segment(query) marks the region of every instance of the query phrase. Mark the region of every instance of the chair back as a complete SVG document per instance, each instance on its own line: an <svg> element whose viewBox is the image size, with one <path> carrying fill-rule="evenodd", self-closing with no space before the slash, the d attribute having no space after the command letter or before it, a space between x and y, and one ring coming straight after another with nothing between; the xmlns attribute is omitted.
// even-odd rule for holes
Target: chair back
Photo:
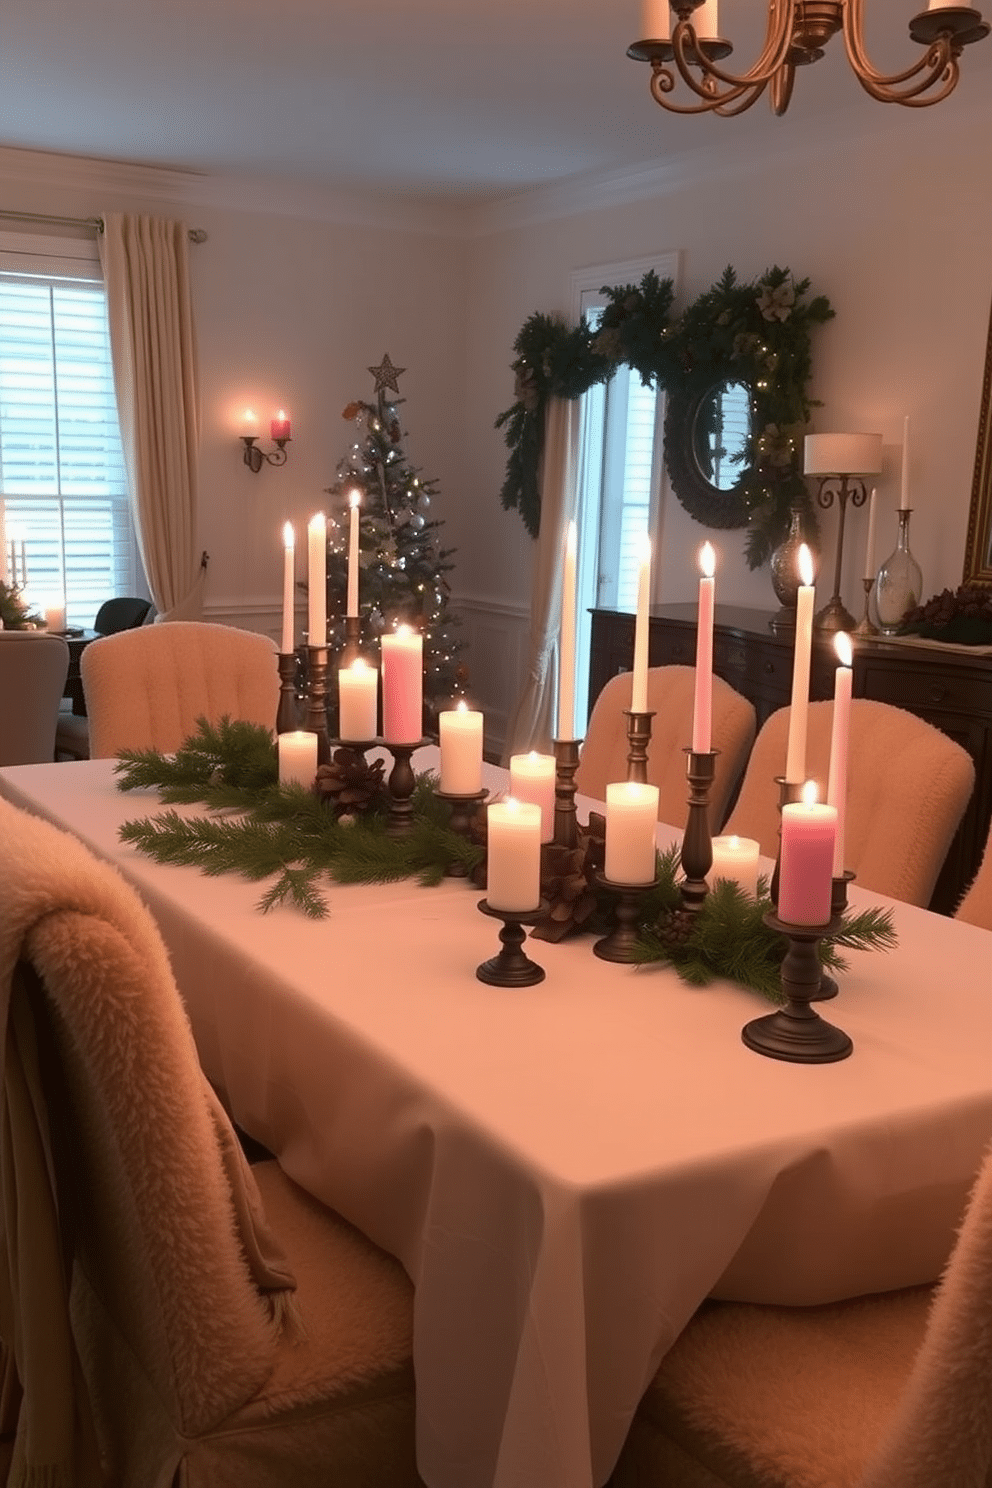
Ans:
<svg viewBox="0 0 992 1488"><path fill-rule="evenodd" d="M691 743L695 680L695 668L675 665L648 669L647 706L654 713L647 765L647 781L659 787L659 819L675 827L684 827L689 812L685 748ZM627 721L623 710L629 710L632 696L632 674L626 671L610 679L594 703L575 779L580 793L604 801L607 784L627 779ZM730 799L744 769L756 730L755 707L721 678L714 676L712 704L712 748L718 751L710 797L710 830L719 831Z"/></svg>
<svg viewBox="0 0 992 1488"><path fill-rule="evenodd" d="M992 931L992 825L989 834L978 872L972 880L955 912L955 918Z"/></svg>
<svg viewBox="0 0 992 1488"><path fill-rule="evenodd" d="M856 873L859 886L923 907L929 903L941 868L975 785L975 769L969 753L946 734L905 710L880 702L856 698L851 705L845 833L845 866ZM738 799L725 830L758 840L763 854L772 858L778 854L779 789L774 780L785 772L790 710L784 707L771 715L760 730L751 753ZM820 800L826 799L833 711L832 701L809 704L806 776L820 785Z"/></svg>
<svg viewBox="0 0 992 1488"><path fill-rule="evenodd" d="M53 761L59 704L65 685L69 663L69 649L63 637L28 631L0 630L0 766Z"/></svg>
<svg viewBox="0 0 992 1488"><path fill-rule="evenodd" d="M102 636L143 625L152 607L151 601L140 597L121 596L112 598L103 602L97 612L93 628Z"/></svg>
<svg viewBox="0 0 992 1488"><path fill-rule="evenodd" d="M114 757L122 748L152 748L169 753L194 732L200 716L215 724L224 716L274 728L279 696L279 683L275 644L265 636L227 626L195 622L172 622L130 629L93 642L81 653L80 666L89 721L90 758Z"/></svg>

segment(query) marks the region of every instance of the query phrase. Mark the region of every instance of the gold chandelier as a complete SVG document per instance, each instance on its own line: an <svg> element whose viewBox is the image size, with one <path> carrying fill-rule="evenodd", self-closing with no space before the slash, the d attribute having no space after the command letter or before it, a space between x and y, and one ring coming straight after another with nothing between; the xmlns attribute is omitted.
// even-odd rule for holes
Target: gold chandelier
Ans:
<svg viewBox="0 0 992 1488"><path fill-rule="evenodd" d="M833 34L842 31L848 58L861 86L877 101L922 107L938 103L954 91L959 75L959 58L964 46L985 38L992 29L976 8L934 0L909 22L909 37L925 49L912 67L890 76L877 71L866 54L863 24L864 0L768 0L768 21L763 51L748 72L737 75L718 66L733 50L731 43L718 35L718 0L644 0L643 27L648 37L629 46L628 56L651 63L651 92L657 103L671 111L684 114L711 112L728 117L744 112L768 89L772 112L781 116L789 106L797 67L818 62ZM698 101L678 103L671 96L678 75Z"/></svg>

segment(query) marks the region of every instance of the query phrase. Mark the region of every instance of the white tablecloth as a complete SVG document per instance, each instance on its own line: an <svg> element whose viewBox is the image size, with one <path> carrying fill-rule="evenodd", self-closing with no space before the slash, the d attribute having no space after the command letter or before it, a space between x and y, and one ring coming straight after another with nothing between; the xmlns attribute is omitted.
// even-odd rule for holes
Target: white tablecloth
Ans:
<svg viewBox="0 0 992 1488"><path fill-rule="evenodd" d="M739 1028L767 1005L730 984L689 990L672 974L600 963L587 938L558 945L527 943L548 976L538 987L508 991L479 983L474 968L498 949L498 923L480 914L467 885L329 888L330 918L316 923L288 910L257 914L258 885L157 865L117 843L120 822L159 808L150 792L118 793L107 761L0 770L0 789L8 798L65 826L118 865L139 888L163 930L208 1076L222 1088L241 1124L275 1151L288 1172L401 1259L414 1281L419 1463L430 1488L591 1488L607 1479L639 1397L660 1357L706 1294L805 1304L933 1279L949 1251L968 1185L992 1131L992 934L898 905L899 949L886 955L854 953L838 999L822 1010L854 1037L854 1056L836 1065L805 1067L764 1059L742 1046ZM885 902L853 889L854 904Z"/></svg>

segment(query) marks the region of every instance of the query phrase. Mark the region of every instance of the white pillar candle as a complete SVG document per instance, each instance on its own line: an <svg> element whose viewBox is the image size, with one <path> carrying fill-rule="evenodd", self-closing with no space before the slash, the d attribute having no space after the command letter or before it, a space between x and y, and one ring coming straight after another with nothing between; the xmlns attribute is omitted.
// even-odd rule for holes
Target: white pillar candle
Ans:
<svg viewBox="0 0 992 1488"><path fill-rule="evenodd" d="M295 648L295 534L292 524L287 521L283 528L284 559L283 570L283 592L281 650L282 654L290 654Z"/></svg>
<svg viewBox="0 0 992 1488"><path fill-rule="evenodd" d="M339 735L343 741L355 743L372 741L377 735L378 701L378 671L359 656L349 666L338 669L339 709Z"/></svg>
<svg viewBox="0 0 992 1488"><path fill-rule="evenodd" d="M564 553L559 654L559 681L557 737L562 740L574 740L575 639L576 627L576 558L577 546L576 525L574 521L568 524Z"/></svg>
<svg viewBox="0 0 992 1488"><path fill-rule="evenodd" d="M873 487L870 494L869 503L864 574L865 580L872 580L875 576L875 567L874 563L876 528L876 504L877 488Z"/></svg>
<svg viewBox="0 0 992 1488"><path fill-rule="evenodd" d="M359 531L361 492L354 489L349 496L349 538L347 580L347 616L357 618L359 611Z"/></svg>
<svg viewBox="0 0 992 1488"><path fill-rule="evenodd" d="M641 40L670 40L671 30L671 11L670 0L642 0Z"/></svg>
<svg viewBox="0 0 992 1488"><path fill-rule="evenodd" d="M556 766L554 756L532 752L513 755L510 759L510 792L514 798L537 805L541 808L541 842L552 841L554 834Z"/></svg>
<svg viewBox="0 0 992 1488"><path fill-rule="evenodd" d="M322 513L317 513L308 522L308 638L310 646L325 646L327 638L326 603L326 516Z"/></svg>
<svg viewBox="0 0 992 1488"><path fill-rule="evenodd" d="M442 711L439 716L440 770L440 791L454 795L473 795L481 790L483 743L483 713L469 709L464 699L453 710Z"/></svg>
<svg viewBox="0 0 992 1488"><path fill-rule="evenodd" d="M279 782L283 785L298 783L308 787L312 785L316 776L318 756L318 739L316 733L304 731L290 731L277 736Z"/></svg>
<svg viewBox="0 0 992 1488"><path fill-rule="evenodd" d="M792 687L785 779L789 783L797 784L804 780L805 774L813 616L815 595L811 554L807 544L801 544L799 551L799 565L802 582L798 590Z"/></svg>
<svg viewBox="0 0 992 1488"><path fill-rule="evenodd" d="M46 605L44 609L44 615L46 627L50 632L64 632L66 627L66 611L64 606L56 603L52 605Z"/></svg>
<svg viewBox="0 0 992 1488"><path fill-rule="evenodd" d="M909 432L910 419L907 414L904 419L900 498L899 507L902 511L908 509L910 505L909 490L909 455L910 451Z"/></svg>
<svg viewBox="0 0 992 1488"><path fill-rule="evenodd" d="M853 656L851 639L846 632L838 632L833 640L840 663L835 672L835 678L827 798L827 803L836 809L837 815L833 876L839 878L844 874L846 804L850 719L853 677L852 662Z"/></svg>
<svg viewBox="0 0 992 1488"><path fill-rule="evenodd" d="M382 660L383 736L387 743L415 743L423 736L423 637L406 625L400 625L392 635L384 635L381 640Z"/></svg>
<svg viewBox="0 0 992 1488"><path fill-rule="evenodd" d="M718 19L718 0L703 0L702 4L695 10L690 18L699 39L715 39L719 38Z"/></svg>
<svg viewBox="0 0 992 1488"><path fill-rule="evenodd" d="M606 785L605 863L604 870L606 879L617 884L641 885L653 882L656 876L656 833L659 797L658 787L643 783L627 781Z"/></svg>
<svg viewBox="0 0 992 1488"><path fill-rule="evenodd" d="M488 806L487 883L486 899L490 907L508 912L524 913L536 909L540 902L540 839L541 819L540 808L530 803L522 803L511 797L505 801Z"/></svg>
<svg viewBox="0 0 992 1488"><path fill-rule="evenodd" d="M646 533L641 539L634 641L631 712L647 712L647 682L649 639L649 616L652 545L649 537Z"/></svg>
<svg viewBox="0 0 992 1488"><path fill-rule="evenodd" d="M804 801L784 805L782 819L779 888L777 912L780 920L797 925L821 925L829 922L831 915L832 882L837 813L832 805L816 803L816 787L810 783L804 789Z"/></svg>
<svg viewBox="0 0 992 1488"><path fill-rule="evenodd" d="M692 750L697 753L707 753L711 748L712 722L712 667L715 593L715 553L711 543L707 541L702 546L700 554L700 566L704 574L699 583L695 684L692 739Z"/></svg>
<svg viewBox="0 0 992 1488"><path fill-rule="evenodd" d="M744 892L754 899L757 894L757 882L759 871L759 844L756 840L732 835L713 837L711 846L713 858L711 870L707 875L707 881L711 886L718 879L726 879L737 883Z"/></svg>

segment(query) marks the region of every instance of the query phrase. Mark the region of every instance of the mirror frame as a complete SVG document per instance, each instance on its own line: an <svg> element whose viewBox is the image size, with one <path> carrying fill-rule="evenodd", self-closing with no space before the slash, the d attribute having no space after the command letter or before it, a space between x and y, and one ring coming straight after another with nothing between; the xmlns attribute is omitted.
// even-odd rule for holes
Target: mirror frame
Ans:
<svg viewBox="0 0 992 1488"><path fill-rule="evenodd" d="M975 463L963 572L963 583L992 584L992 312L990 319L983 380Z"/></svg>
<svg viewBox="0 0 992 1488"><path fill-rule="evenodd" d="M700 469L695 454L695 422L701 405L717 386L732 380L748 388L751 410L752 430L756 418L755 399L752 383L747 377L728 371L725 376L706 376L701 387L698 379L682 381L667 390L664 425L664 454L670 482L677 499L690 515L705 526L717 529L733 529L745 527L750 519L751 510L748 500L748 490L753 481L753 466L749 464L735 486L722 491L708 480ZM749 439L749 448L753 449L753 434Z"/></svg>

